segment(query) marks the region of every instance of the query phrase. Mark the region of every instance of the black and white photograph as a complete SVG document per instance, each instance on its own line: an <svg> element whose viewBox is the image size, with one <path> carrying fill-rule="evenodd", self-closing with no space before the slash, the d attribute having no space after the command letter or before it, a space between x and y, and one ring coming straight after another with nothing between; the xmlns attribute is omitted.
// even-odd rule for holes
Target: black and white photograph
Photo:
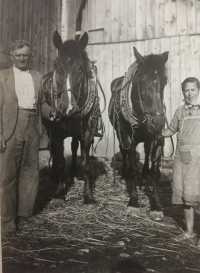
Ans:
<svg viewBox="0 0 200 273"><path fill-rule="evenodd" d="M196 273L200 272L200 0L0 0L0 233L0 273Z"/></svg>

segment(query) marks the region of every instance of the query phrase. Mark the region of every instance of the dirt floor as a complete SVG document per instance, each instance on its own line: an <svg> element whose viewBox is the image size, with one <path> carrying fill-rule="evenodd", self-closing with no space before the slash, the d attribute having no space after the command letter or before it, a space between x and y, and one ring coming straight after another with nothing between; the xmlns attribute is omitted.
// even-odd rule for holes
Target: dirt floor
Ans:
<svg viewBox="0 0 200 273"><path fill-rule="evenodd" d="M137 273L141 272L178 273L200 272L200 250L196 246L196 240L185 243L177 243L173 240L174 236L182 232L185 226L181 206L171 206L171 189L170 185L172 173L172 168L166 166L162 168L162 177L159 187L159 192L165 217L163 222L153 222L149 217L149 198L151 194L151 186L138 187L141 216L137 217L127 214L127 206L129 198L125 181L120 179L121 162L116 162L116 183L113 182L113 162L95 158L92 161L92 175L95 181L94 196L97 202L95 206L83 206L83 193L84 183L79 172L74 184L69 188L64 200L51 198L55 190L55 184L50 179L50 169L48 165L49 152L43 151L40 155L40 185L36 203L35 213L47 220L46 224L37 228L25 223L19 223L19 230L16 235L2 238L3 268L3 273L52 273L56 272L65 273ZM199 226L200 222L199 216L195 214L195 232L200 236ZM66 163L66 182L71 157L67 157Z"/></svg>

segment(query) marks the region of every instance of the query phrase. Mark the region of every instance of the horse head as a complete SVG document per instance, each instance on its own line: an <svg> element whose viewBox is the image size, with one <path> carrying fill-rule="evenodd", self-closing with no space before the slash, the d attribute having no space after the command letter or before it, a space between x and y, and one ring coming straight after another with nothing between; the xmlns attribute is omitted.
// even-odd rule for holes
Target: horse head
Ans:
<svg viewBox="0 0 200 273"><path fill-rule="evenodd" d="M87 57L87 53L83 50L86 48L88 41L88 34L85 32L82 36L78 42L71 40L65 41L63 44L60 34L56 30L53 35L53 41L54 45L58 50L58 55L54 62L54 69L53 82L54 90L56 89L58 96L58 104L57 108L62 115L66 115L70 114L69 112L73 113L77 107L81 107L84 103L84 95L81 93L86 90L87 80L87 73L89 65L89 61Z"/></svg>
<svg viewBox="0 0 200 273"><path fill-rule="evenodd" d="M163 96L164 88L167 83L166 69L165 64L168 58L168 52L165 52L159 55L152 54L144 57L134 47L134 53L138 64L138 68L133 78L131 95L132 109L133 115L143 117L143 120L146 120L147 127L149 132L154 134L158 134L163 127L165 122L164 112L163 105Z"/></svg>

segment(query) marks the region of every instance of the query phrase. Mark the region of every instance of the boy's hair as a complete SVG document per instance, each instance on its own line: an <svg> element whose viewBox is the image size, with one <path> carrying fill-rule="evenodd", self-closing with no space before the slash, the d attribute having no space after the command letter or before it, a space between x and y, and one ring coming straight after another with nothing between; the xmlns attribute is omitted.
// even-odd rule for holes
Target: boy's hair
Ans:
<svg viewBox="0 0 200 273"><path fill-rule="evenodd" d="M189 77L187 78L183 81L181 85L182 87L182 91L184 91L185 85L190 82L193 82L191 83L195 82L197 86L198 90L200 87L200 83L198 79L194 77Z"/></svg>
<svg viewBox="0 0 200 273"><path fill-rule="evenodd" d="M11 44L11 52L15 50L20 49L26 46L27 47L30 49L31 47L30 43L24 40L16 40L12 43Z"/></svg>

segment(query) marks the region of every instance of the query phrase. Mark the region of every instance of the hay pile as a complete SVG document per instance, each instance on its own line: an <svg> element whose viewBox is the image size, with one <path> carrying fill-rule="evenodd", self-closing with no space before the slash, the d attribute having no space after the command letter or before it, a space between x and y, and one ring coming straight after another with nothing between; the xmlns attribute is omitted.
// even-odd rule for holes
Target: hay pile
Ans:
<svg viewBox="0 0 200 273"><path fill-rule="evenodd" d="M106 162L107 166L106 168L107 172L100 175L99 162L97 159L93 164L94 172L99 177L95 180L94 197L98 204L89 206L83 205L83 197L84 181L76 179L65 197L66 201L53 199L39 215L48 221L43 227L36 228L22 222L17 237L7 238L3 243L3 259L4 263L22 263L53 267L59 264L74 263L88 264L88 259L86 256L93 251L103 254L106 250L109 256L114 253L120 258L137 257L138 260L147 267L155 268L157 262L173 264L174 268L179 266L179 264L187 264L196 261L196 257L199 253L194 241L187 243L175 243L172 238L183 231L175 221L176 215L173 217L165 217L164 221L160 223L156 223L149 219L149 199L145 193L138 187L139 199L141 207L141 217L135 217L127 214L127 206L129 198L125 182L117 175L115 184L113 184L113 170L110 166L110 162ZM170 183L160 190L161 199L166 199L167 205L163 211L171 210L169 214L174 214L169 204L170 196Z"/></svg>

